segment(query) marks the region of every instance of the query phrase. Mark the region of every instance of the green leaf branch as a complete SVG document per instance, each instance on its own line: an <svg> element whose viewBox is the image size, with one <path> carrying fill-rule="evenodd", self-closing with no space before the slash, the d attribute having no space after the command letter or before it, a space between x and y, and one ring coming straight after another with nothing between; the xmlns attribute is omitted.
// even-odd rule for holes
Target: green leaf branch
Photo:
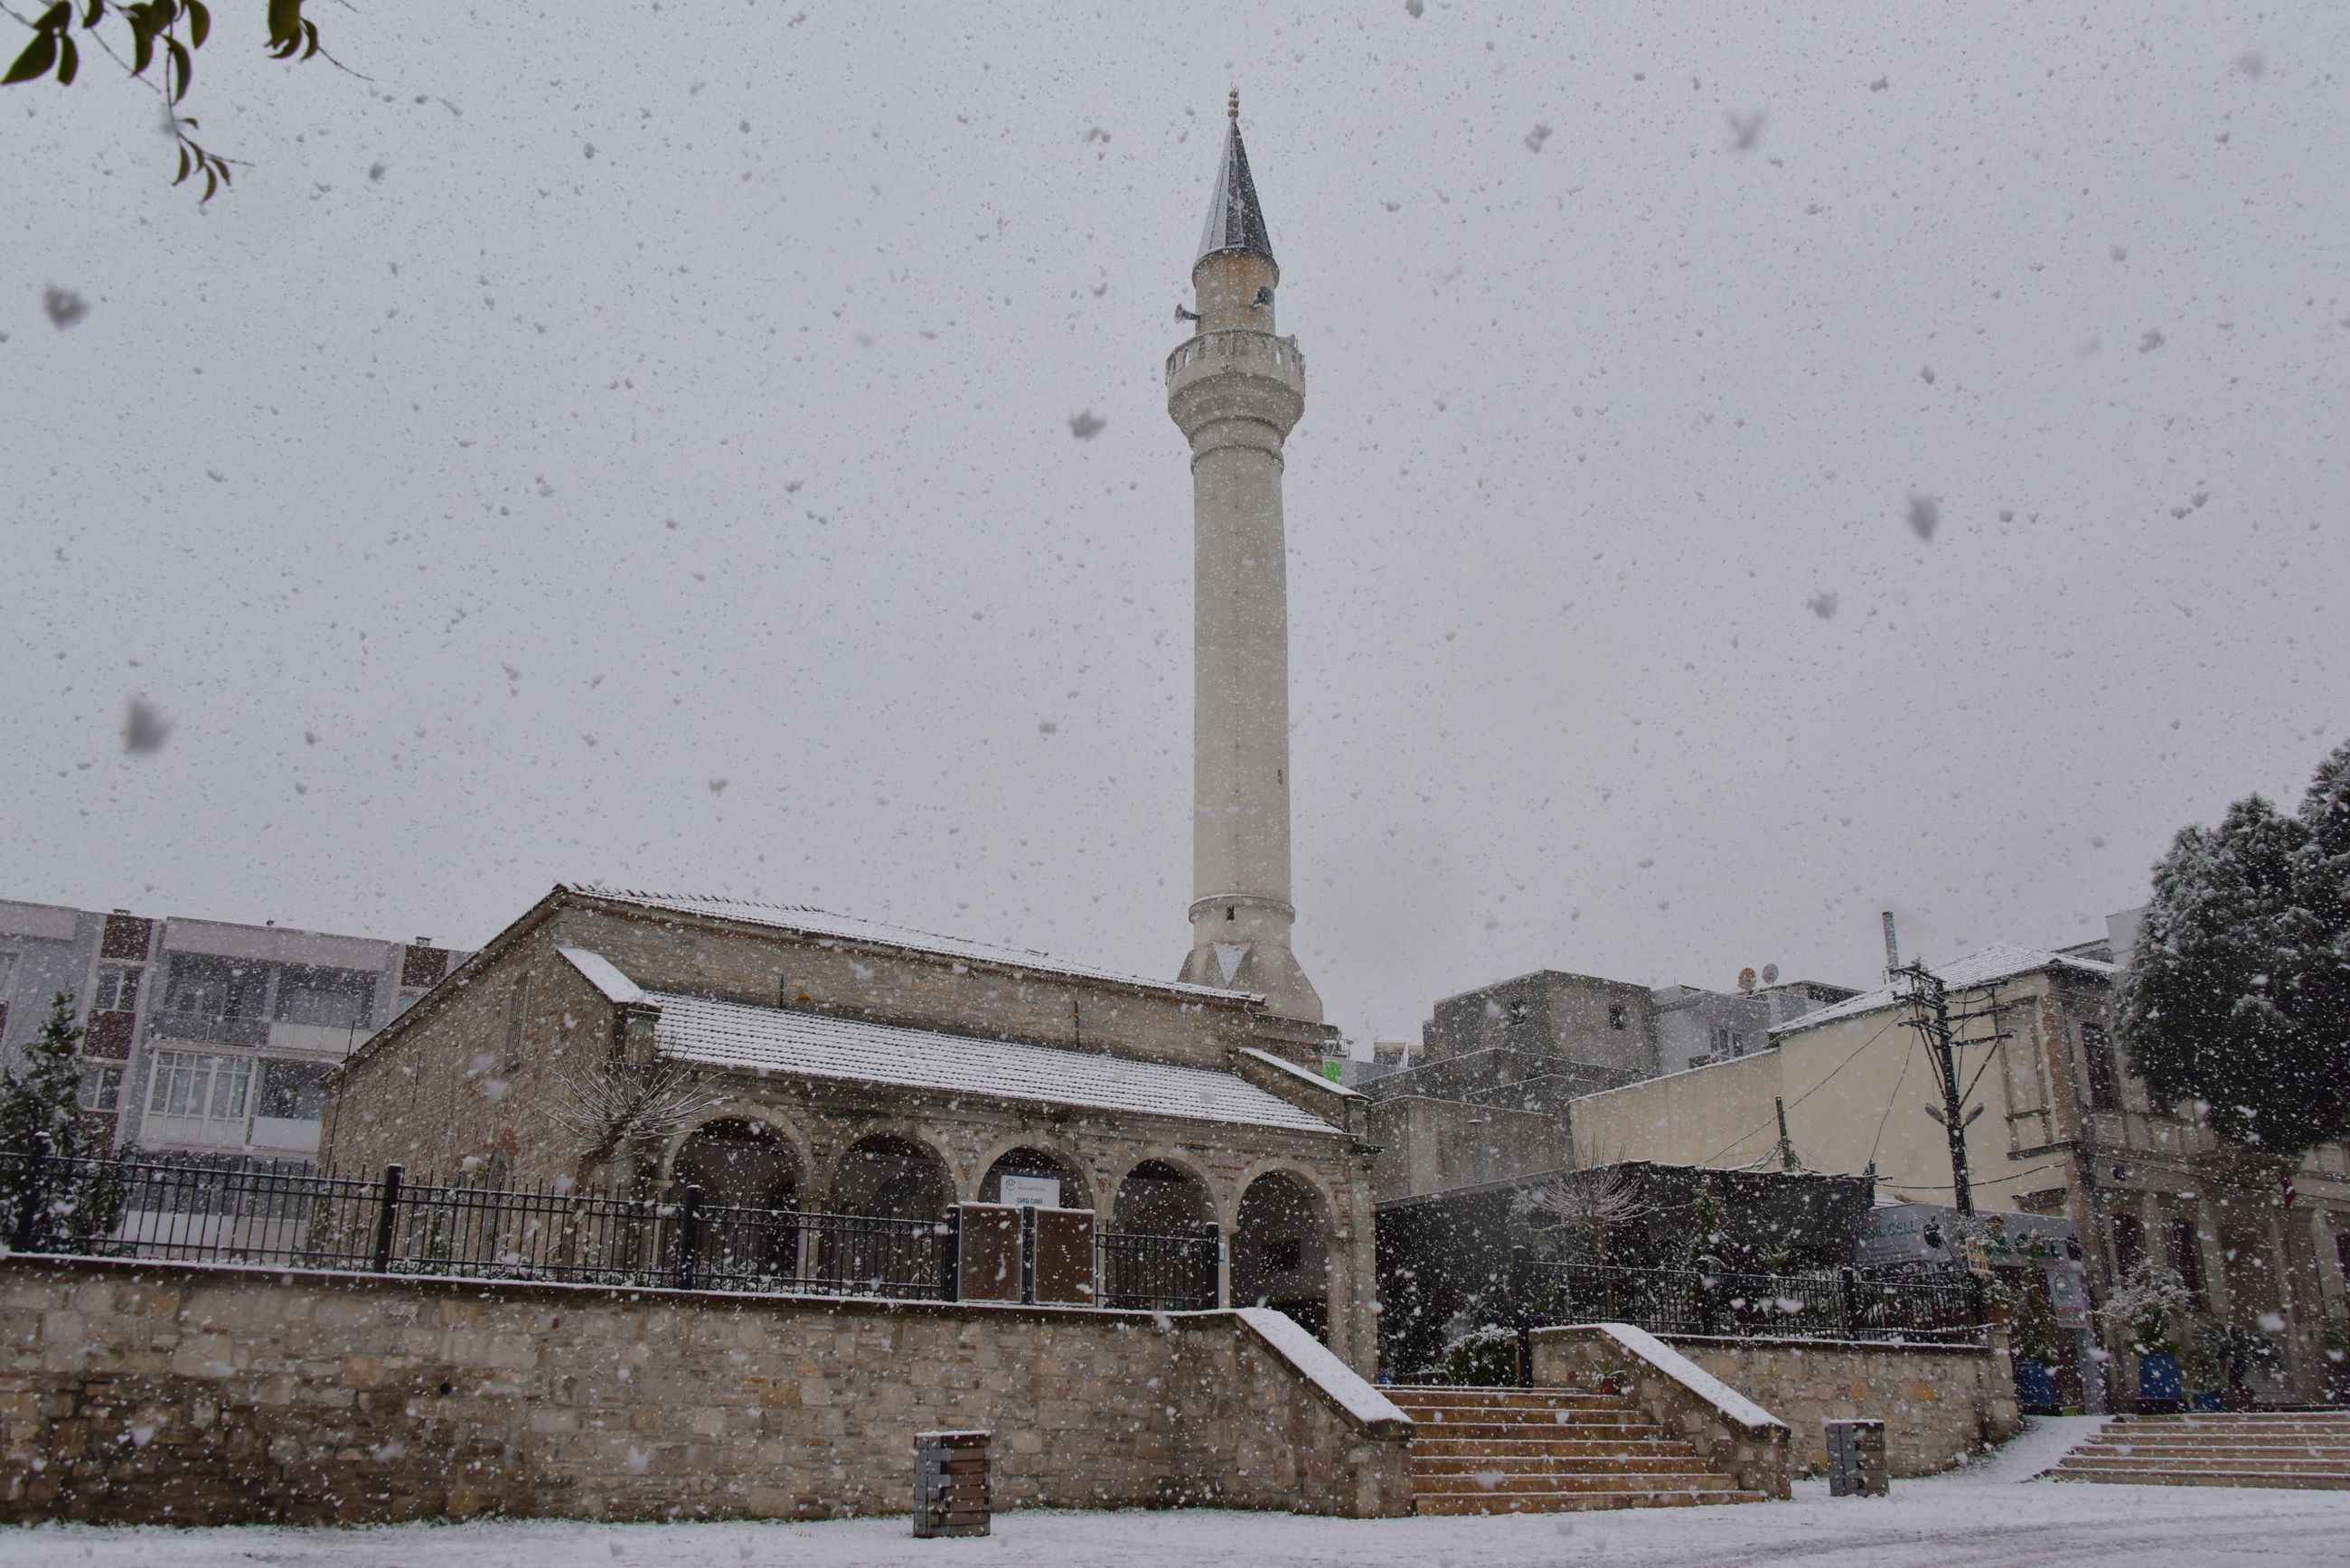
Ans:
<svg viewBox="0 0 2350 1568"><path fill-rule="evenodd" d="M204 0L84 0L78 10L73 0L59 0L32 17L0 4L0 12L32 30L33 36L0 79L0 87L52 79L62 87L74 83L81 63L78 33L120 63L130 76L146 79L160 52L164 64L157 82L180 154L175 186L201 177L205 202L231 181L229 161L205 149L190 134L200 123L177 112L192 82L195 54L212 36L212 16ZM266 0L267 53L277 60L306 60L320 55L343 69L322 47L317 26L303 15L304 0ZM99 29L111 18L129 29L130 57L126 62Z"/></svg>

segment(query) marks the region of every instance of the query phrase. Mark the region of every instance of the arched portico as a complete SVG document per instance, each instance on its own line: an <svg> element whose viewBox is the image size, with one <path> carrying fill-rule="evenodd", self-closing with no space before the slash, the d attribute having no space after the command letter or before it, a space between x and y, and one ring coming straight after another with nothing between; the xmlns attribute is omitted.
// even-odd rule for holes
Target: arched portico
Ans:
<svg viewBox="0 0 2350 1568"><path fill-rule="evenodd" d="M1326 1202L1310 1183L1294 1172L1276 1168L1257 1178L1243 1192L1231 1244L1231 1300L1235 1306L1267 1306L1284 1312L1326 1343L1331 1338L1331 1219Z"/></svg>
<svg viewBox="0 0 2350 1568"><path fill-rule="evenodd" d="M823 1282L840 1291L942 1289L947 1240L946 1214L955 1196L948 1164L933 1147L904 1136L883 1133L859 1137L844 1151L833 1170L817 1250L817 1275Z"/></svg>

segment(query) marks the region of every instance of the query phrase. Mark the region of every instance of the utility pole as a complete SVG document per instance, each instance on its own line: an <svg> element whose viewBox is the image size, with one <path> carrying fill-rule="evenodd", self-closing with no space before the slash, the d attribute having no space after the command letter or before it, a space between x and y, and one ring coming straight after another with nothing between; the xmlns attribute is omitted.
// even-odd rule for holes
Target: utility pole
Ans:
<svg viewBox="0 0 2350 1568"><path fill-rule="evenodd" d="M1897 991L1910 1011L1905 1025L1918 1031L1924 1042L1940 1096L1940 1105L1927 1104L1927 1113L1945 1128L1953 1178L1954 1208L1960 1216L1975 1214L1965 1136L1967 1127L1984 1112L1981 1104L1969 1110L1965 1103L1990 1061L1988 1054L1972 1077L1960 1083L1957 1028L1976 1020L1989 1018L1995 1028L2003 1007L1993 990L1984 1006L1953 1015L1944 982L1918 961L1892 971ZM1963 1044L1991 1046L2008 1037L2003 1032L1967 1038Z"/></svg>

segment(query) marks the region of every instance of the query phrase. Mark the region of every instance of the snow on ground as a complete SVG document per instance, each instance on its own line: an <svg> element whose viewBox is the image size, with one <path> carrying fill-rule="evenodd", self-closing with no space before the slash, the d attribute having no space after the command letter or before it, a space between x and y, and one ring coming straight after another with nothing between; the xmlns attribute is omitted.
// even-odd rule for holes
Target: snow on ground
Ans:
<svg viewBox="0 0 2350 1568"><path fill-rule="evenodd" d="M2218 1562L2264 1565L2342 1564L2350 1537L2350 1492L1984 1482L1978 1477L1897 1483L1888 1500L1830 1500L1822 1482L1801 1482L1791 1502L1541 1516L1351 1521L1202 1510L1159 1512L1027 1511L1000 1515L986 1540L913 1541L903 1517L810 1524L741 1523L612 1526L545 1521L321 1530L238 1528L169 1531L60 1526L0 1530L0 1560L13 1568L247 1568L255 1562L292 1568L1022 1568L1041 1563L1067 1568L1553 1568L1561 1564L1619 1564L1626 1568L1812 1564L1853 1568L2023 1568L2126 1563L2131 1568L2202 1568Z"/></svg>

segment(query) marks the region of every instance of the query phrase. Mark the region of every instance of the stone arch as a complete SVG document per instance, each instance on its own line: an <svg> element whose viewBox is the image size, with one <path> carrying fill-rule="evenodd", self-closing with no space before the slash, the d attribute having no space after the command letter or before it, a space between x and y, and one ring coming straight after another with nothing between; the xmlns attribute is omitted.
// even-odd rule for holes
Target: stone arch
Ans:
<svg viewBox="0 0 2350 1568"><path fill-rule="evenodd" d="M878 1130L865 1133L846 1146L834 1162L825 1205L831 1213L873 1218L939 1220L955 1200L956 1186L949 1160L935 1145L905 1130Z"/></svg>
<svg viewBox="0 0 2350 1568"><path fill-rule="evenodd" d="M1108 1230L1124 1233L1161 1235L1197 1234L1199 1226L1218 1221L1217 1209L1206 1176L1180 1159L1161 1155L1138 1160L1120 1176L1112 1191Z"/></svg>
<svg viewBox="0 0 2350 1568"><path fill-rule="evenodd" d="M1102 1305L1124 1309L1196 1310L1219 1305L1221 1294L1215 1203L1205 1178L1180 1161L1154 1156L1135 1162L1114 1187L1108 1232L1102 1244Z"/></svg>
<svg viewBox="0 0 2350 1568"><path fill-rule="evenodd" d="M1093 1209L1091 1184L1077 1160L1043 1139L1022 1139L994 1152L983 1167L975 1190L977 1201L994 1203L1007 1201L1003 1195L1003 1179L1006 1176L1044 1177L1056 1181L1060 1188L1055 1207L1068 1209Z"/></svg>
<svg viewBox="0 0 2350 1568"><path fill-rule="evenodd" d="M797 1209L806 1167L796 1143L767 1119L729 1111L709 1117L679 1139L667 1162L671 1180L679 1189L699 1185L705 1206L780 1210Z"/></svg>
<svg viewBox="0 0 2350 1568"><path fill-rule="evenodd" d="M703 1214L695 1235L696 1272L705 1282L734 1286L795 1280L800 1271L801 1223L798 1211L804 1164L796 1146L764 1118L723 1114L705 1120L680 1140L668 1163L675 1192L698 1189Z"/></svg>
<svg viewBox="0 0 2350 1568"><path fill-rule="evenodd" d="M1256 1177L1243 1192L1232 1233L1231 1296L1234 1306L1267 1306L1284 1312L1326 1343L1331 1336L1333 1217L1329 1199L1309 1178L1288 1168L1276 1168Z"/></svg>
<svg viewBox="0 0 2350 1568"><path fill-rule="evenodd" d="M834 1164L827 1195L827 1217L817 1221L817 1277L828 1289L899 1295L944 1293L950 1239L945 1217L957 1194L948 1160L933 1144L900 1131L869 1131L846 1147Z"/></svg>
<svg viewBox="0 0 2350 1568"><path fill-rule="evenodd" d="M813 1179L816 1164L808 1139L800 1127L764 1106L732 1103L708 1109L671 1137L658 1167L662 1179L683 1183L679 1159L688 1145L705 1130L723 1123L738 1123L757 1130L750 1136L774 1137L790 1153L795 1195L804 1199L816 1190Z"/></svg>

